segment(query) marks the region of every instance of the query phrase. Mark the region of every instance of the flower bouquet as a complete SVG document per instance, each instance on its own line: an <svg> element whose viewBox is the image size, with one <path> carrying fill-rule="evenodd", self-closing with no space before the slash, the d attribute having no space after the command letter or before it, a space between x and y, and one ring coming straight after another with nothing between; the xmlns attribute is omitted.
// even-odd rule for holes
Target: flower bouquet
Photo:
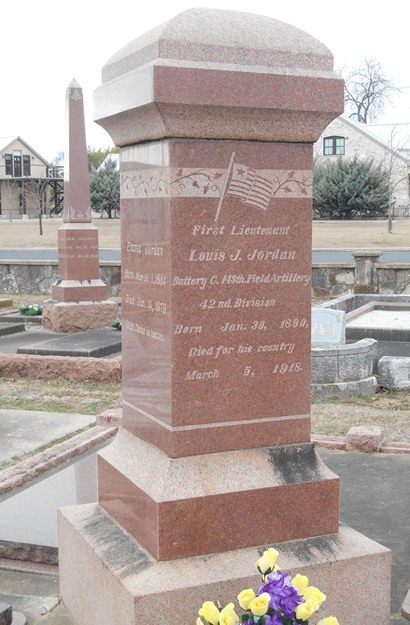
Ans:
<svg viewBox="0 0 410 625"><path fill-rule="evenodd" d="M237 596L239 605L244 612L240 617L236 614L234 604L230 603L222 608L209 600L204 603L198 612L201 618L197 619L196 625L204 625L202 618L211 625L296 625L300 624L307 625L310 617L318 610L327 597L318 588L309 585L309 581L306 576L297 574L292 579L288 573L282 572L276 562L279 552L273 548L269 548L255 564L261 574L263 583L256 593L251 589L245 589ZM333 615L319 620L317 625L339 625L338 621Z"/></svg>
<svg viewBox="0 0 410 625"><path fill-rule="evenodd" d="M42 314L43 309L41 304L22 304L19 306L19 310L20 314L28 316L37 316Z"/></svg>

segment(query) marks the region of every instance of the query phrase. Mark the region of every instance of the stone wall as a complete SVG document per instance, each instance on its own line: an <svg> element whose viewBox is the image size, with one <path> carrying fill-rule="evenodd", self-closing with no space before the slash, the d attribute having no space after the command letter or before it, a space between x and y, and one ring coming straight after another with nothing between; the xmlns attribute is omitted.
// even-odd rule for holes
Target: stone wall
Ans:
<svg viewBox="0 0 410 625"><path fill-rule="evenodd" d="M336 263L332 264L320 263L315 263L312 268L312 290L313 296L318 298L327 297L338 297L344 295L351 295L355 293L355 263ZM381 294L406 294L410 293L410 265L404 264L383 264L379 263L376 265L378 285L377 292Z"/></svg>
<svg viewBox="0 0 410 625"><path fill-rule="evenodd" d="M0 293L7 294L42 294L47 295L51 293L51 286L58 276L58 263L50 261L0 261ZM355 294L355 263L315 263L312 268L312 295L317 298L337 297ZM404 264L377 264L377 271L380 294L410 294L410 265ZM120 296L120 262L100 262L101 279L109 286L111 296Z"/></svg>
<svg viewBox="0 0 410 625"><path fill-rule="evenodd" d="M58 261L0 261L0 293L7 294L17 294L21 295L32 294L50 295L52 285L59 276L58 271ZM118 296L120 293L120 263L104 261L100 263L100 273L102 281L109 286L109 296Z"/></svg>

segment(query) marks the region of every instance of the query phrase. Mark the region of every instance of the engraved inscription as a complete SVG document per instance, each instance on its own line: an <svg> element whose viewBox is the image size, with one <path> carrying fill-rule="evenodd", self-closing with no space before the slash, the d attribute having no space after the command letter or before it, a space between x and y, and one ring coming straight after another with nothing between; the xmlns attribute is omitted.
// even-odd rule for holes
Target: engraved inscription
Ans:
<svg viewBox="0 0 410 625"><path fill-rule="evenodd" d="M185 380L198 380L213 379L219 377L219 370L217 369L212 369L214 370L206 371L200 371L196 370L192 371L189 371L186 373Z"/></svg>
<svg viewBox="0 0 410 625"><path fill-rule="evenodd" d="M191 226L191 235L195 245L186 251L186 262L198 266L199 272L206 273L201 267L211 265L215 268L215 273L208 275L199 275L196 271L184 276L174 276L171 283L175 287L183 287L191 291L209 291L209 296L196 301L198 308L210 320L198 327L177 325L174 334L200 334L204 339L212 328L214 337L212 344L191 344L186 347L187 358L195 360L231 360L234 356L245 357L252 354L261 359L269 358L271 363L270 374L281 376L293 374L302 370L301 362L282 360L297 351L297 335L285 340L284 335L289 332L306 332L310 325L305 317L286 317L277 319L272 323L270 311L275 311L279 301L276 296L270 297L264 287L271 285L269 293L276 286L297 285L303 289L310 285L311 275L289 270L291 263L297 262L297 250L278 246L266 247L256 244L259 240L276 237L291 239L292 230L290 225L236 225L196 223ZM262 272L246 273L242 271L232 273L224 271L225 265L234 263L243 268L248 264L260 263L265 270L271 262L285 262L288 272ZM251 319L232 318L230 310L243 312L256 310L269 312L269 316ZM212 380L213 373L198 370L186 372L185 381ZM246 364L241 371L244 377L254 378L265 371L266 367ZM213 315L219 320L225 310L227 317L214 330L211 320ZM249 240L250 246L230 247L235 240L244 242ZM216 343L217 334L229 337L229 343ZM273 327L279 328L280 338L273 334ZM224 290L230 292L228 297L222 298ZM248 337L249 341L238 340L241 336ZM223 369L219 369L217 377L223 374ZM269 336L268 340L260 340L264 335ZM255 284L258 288L257 296L254 291ZM202 240L206 245L205 250L201 245Z"/></svg>
<svg viewBox="0 0 410 625"><path fill-rule="evenodd" d="M158 332L151 328L142 326L136 323L132 322L128 320L125 320L125 327L129 330L138 334L153 338L155 340L164 342L165 338L162 333Z"/></svg>
<svg viewBox="0 0 410 625"><path fill-rule="evenodd" d="M307 212L307 203L301 201L311 196L312 172L303 170L253 168L246 158L232 153L230 162L220 169L155 167L151 162L136 172L126 168L121 175L122 196L135 206L139 219L132 216L131 223L139 226L130 230L123 251L123 301L131 319L124 325L128 331L158 341L170 340L174 372L178 380L206 386L218 378L216 388L228 381L227 389L244 380L245 389L256 383L280 386L282 378L302 371L305 362L300 345L310 338L306 308L300 308L300 316L294 315L299 299L305 304L310 298L311 275L306 266L306 251L301 243L303 232L302 210ZM176 234L171 253L165 230L168 222L168 210ZM167 216L159 228L153 228L150 214ZM153 198L173 198L171 210L166 203ZM298 199L292 205L288 198Z"/></svg>
<svg viewBox="0 0 410 625"><path fill-rule="evenodd" d="M137 254L143 254L147 256L164 256L164 250L162 246L151 244L134 243L128 240L126 247L126 251Z"/></svg>
<svg viewBox="0 0 410 625"><path fill-rule="evenodd" d="M202 332L202 326L184 326L180 324L179 324L175 326L174 334L198 334Z"/></svg>
<svg viewBox="0 0 410 625"><path fill-rule="evenodd" d="M249 261L283 260L287 261L296 259L296 251L292 250L282 250L278 248L274 250L265 250L255 249L249 253L243 253L242 249L238 249L231 253L227 254L227 252L223 250L199 251L195 249L191 249L188 260L190 262L212 262L217 261L222 262L228 259L234 262L245 258Z"/></svg>

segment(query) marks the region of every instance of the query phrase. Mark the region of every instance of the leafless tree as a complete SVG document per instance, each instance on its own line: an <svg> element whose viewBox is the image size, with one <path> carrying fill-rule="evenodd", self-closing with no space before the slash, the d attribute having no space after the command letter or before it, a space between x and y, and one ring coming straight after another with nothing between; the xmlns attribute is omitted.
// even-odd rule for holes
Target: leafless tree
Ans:
<svg viewBox="0 0 410 625"><path fill-rule="evenodd" d="M357 121L365 124L376 121L383 111L386 104L390 102L393 94L400 91L385 75L382 66L379 62L372 59L366 59L358 68L350 70L349 74L345 78L345 101L349 117Z"/></svg>
<svg viewBox="0 0 410 625"><path fill-rule="evenodd" d="M49 195L47 191L48 187L47 179L42 178L38 178L31 181L27 193L26 200L35 211L37 213L39 225L39 233L41 237L43 234L43 222L42 224L43 215L47 215L47 209L49 209Z"/></svg>
<svg viewBox="0 0 410 625"><path fill-rule="evenodd" d="M389 131L389 136L386 142L386 146L383 166L388 178L389 186L389 208L387 224L387 234L393 233L393 223L395 216L396 198L396 194L402 197L406 194L405 204L408 208L409 198L409 189L408 168L407 161L402 157L407 141L407 137L401 137L397 127L392 127Z"/></svg>

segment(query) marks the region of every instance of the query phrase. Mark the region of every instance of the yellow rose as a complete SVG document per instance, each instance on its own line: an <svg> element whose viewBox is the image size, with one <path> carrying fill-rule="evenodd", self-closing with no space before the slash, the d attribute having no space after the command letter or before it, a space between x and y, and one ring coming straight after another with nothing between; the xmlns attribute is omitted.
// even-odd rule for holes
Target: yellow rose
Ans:
<svg viewBox="0 0 410 625"><path fill-rule="evenodd" d="M198 617L196 621L196 625L203 625L203 623L201 619L201 618Z"/></svg>
<svg viewBox="0 0 410 625"><path fill-rule="evenodd" d="M298 574L296 574L294 578L293 578L291 582L293 586L302 591L308 586L308 577L304 575Z"/></svg>
<svg viewBox="0 0 410 625"><path fill-rule="evenodd" d="M269 570L269 572L274 569L279 552L275 548L270 548L264 552L260 559L254 564L260 571L264 576Z"/></svg>
<svg viewBox="0 0 410 625"><path fill-rule="evenodd" d="M295 615L297 619L302 620L308 620L317 609L317 605L315 601L309 600L303 603L296 606L295 611Z"/></svg>
<svg viewBox="0 0 410 625"><path fill-rule="evenodd" d="M220 614L219 610L214 603L210 601L205 601L198 612L198 614L204 618L208 622L212 625L218 625Z"/></svg>
<svg viewBox="0 0 410 625"><path fill-rule="evenodd" d="M249 606L250 611L256 616L263 616L267 611L269 607L270 595L266 592L257 597L252 601Z"/></svg>
<svg viewBox="0 0 410 625"><path fill-rule="evenodd" d="M239 619L238 615L234 612L234 603L230 603L222 609L220 613L219 620L219 625L235 625L238 623Z"/></svg>
<svg viewBox="0 0 410 625"><path fill-rule="evenodd" d="M338 619L333 616L330 616L320 620L317 624L318 625L339 625Z"/></svg>
<svg viewBox="0 0 410 625"><path fill-rule="evenodd" d="M237 597L241 608L244 610L248 610L249 609L249 605L251 602L255 597L255 592L251 589L245 589Z"/></svg>
<svg viewBox="0 0 410 625"><path fill-rule="evenodd" d="M299 593L306 600L311 600L315 601L317 605L317 610L326 599L326 595L317 588L313 586L308 586Z"/></svg>

